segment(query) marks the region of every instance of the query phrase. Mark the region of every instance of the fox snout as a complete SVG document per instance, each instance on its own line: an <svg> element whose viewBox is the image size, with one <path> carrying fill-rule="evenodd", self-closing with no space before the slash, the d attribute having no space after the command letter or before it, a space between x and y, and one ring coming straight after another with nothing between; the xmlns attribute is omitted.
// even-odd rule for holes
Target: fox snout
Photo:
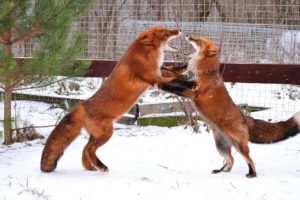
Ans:
<svg viewBox="0 0 300 200"><path fill-rule="evenodd" d="M197 40L198 39L190 35L186 35L185 39L188 41L191 41L196 42Z"/></svg>
<svg viewBox="0 0 300 200"><path fill-rule="evenodd" d="M174 30L170 30L170 35L173 36L178 36L182 34L182 33L181 29L172 29Z"/></svg>

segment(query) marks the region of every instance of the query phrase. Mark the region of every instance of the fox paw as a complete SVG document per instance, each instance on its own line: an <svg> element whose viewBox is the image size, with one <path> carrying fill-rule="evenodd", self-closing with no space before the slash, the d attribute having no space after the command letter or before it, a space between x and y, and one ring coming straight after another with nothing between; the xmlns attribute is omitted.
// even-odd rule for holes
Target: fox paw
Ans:
<svg viewBox="0 0 300 200"><path fill-rule="evenodd" d="M249 173L245 175L247 176L245 177L249 178L253 178L257 176L256 173Z"/></svg>

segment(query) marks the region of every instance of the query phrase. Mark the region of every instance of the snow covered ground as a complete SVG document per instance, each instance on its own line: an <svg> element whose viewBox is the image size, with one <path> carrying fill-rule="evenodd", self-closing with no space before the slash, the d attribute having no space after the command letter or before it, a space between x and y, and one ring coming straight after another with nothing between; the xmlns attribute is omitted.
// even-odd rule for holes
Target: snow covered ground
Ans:
<svg viewBox="0 0 300 200"><path fill-rule="evenodd" d="M251 155L257 167L258 177L254 179L247 179L245 175L248 169L246 163L238 153L234 152L235 163L232 172L212 175L211 170L222 166L223 160L216 150L212 135L206 132L203 126L200 134L194 134L190 128L186 129L182 126L167 128L151 126L145 127L116 125L117 129L110 141L97 152L102 161L107 164L111 171L107 174L85 171L81 165L81 152L88 138L84 130L77 140L71 144L60 161L55 172L49 174L41 172L39 168L40 158L45 139L22 143L17 143L7 147L0 144L0 200L11 200L18 199L22 200L43 199L55 200L66 199L82 200L97 199L181 199L249 199L275 199L300 199L299 185L300 181L300 135L280 143L268 145L262 145L250 144ZM294 86L282 88L282 86L270 84L238 84L232 85L228 83L227 87L236 104L247 104L253 106L269 107L270 109L264 111L252 113L252 116L267 120L271 119L275 121L284 120L293 115L300 108L299 87ZM38 126L54 125L64 113L62 109L54 108L49 104L31 101L18 101L13 103L13 114L21 125L26 122ZM101 85L99 79L89 79L83 82L79 79L76 83L80 86L78 91L71 92L66 90L66 94L55 94L61 89L57 85L47 90L21 91L25 93L45 94L53 96L64 96L82 99L88 98ZM167 98L165 94L156 94L150 89L139 102L142 104L175 101ZM36 129L47 138L53 127ZM0 102L0 121L3 115L3 102ZM69 88L71 82L65 82L65 88ZM3 129L2 123L0 123L0 134Z"/></svg>
<svg viewBox="0 0 300 200"><path fill-rule="evenodd" d="M128 127L117 131L112 138L98 153L101 158L110 168L110 172L106 174L95 172L90 172L83 170L80 161L83 146L88 140L83 134L69 147L60 161L58 167L54 173L46 174L39 171L39 161L44 141L36 141L23 144L15 144L8 148L1 146L0 151L0 199L29 199L129 199L233 199L299 199L300 163L299 159L300 153L300 136L278 144L266 145L250 145L252 157L255 161L258 172L258 177L254 179L244 178L248 168L239 154L233 153L236 161L232 172L215 175L210 174L211 170L222 165L222 160L215 148L211 134L204 133L200 134L192 134L191 129L185 130L181 127L170 128L152 127Z"/></svg>
<svg viewBox="0 0 300 200"><path fill-rule="evenodd" d="M182 126L170 128L157 127L117 126L118 128L109 142L99 149L97 154L110 169L108 174L85 171L81 165L81 152L88 138L84 131L67 150L59 162L56 170L52 173L42 173L39 168L40 156L46 139L14 144L8 147L0 144L0 200L11 200L18 199L22 200L45 199L53 200L70 199L78 200L107 199L204 199L235 199L239 200L246 199L266 199L270 200L289 199L300 199L299 185L300 181L300 135L280 143L268 145L262 145L250 144L251 156L255 162L259 177L252 179L247 179L245 175L248 169L246 163L238 153L234 152L235 163L232 172L215 175L211 174L211 170L222 166L223 162L215 147L212 135L207 133L202 128L202 133L194 134L191 129L186 129ZM50 109L48 104L27 101L19 102L19 114L38 125L48 124L54 124L62 110L58 109ZM37 129L45 136L49 135L52 128ZM0 115L2 116L3 105L0 105Z"/></svg>

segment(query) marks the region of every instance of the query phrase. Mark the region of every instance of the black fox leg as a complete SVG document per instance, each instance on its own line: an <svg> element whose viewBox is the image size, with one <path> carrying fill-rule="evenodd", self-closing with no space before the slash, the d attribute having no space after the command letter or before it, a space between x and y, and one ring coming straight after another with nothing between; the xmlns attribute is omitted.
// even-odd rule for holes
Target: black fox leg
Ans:
<svg viewBox="0 0 300 200"><path fill-rule="evenodd" d="M167 92L175 94L182 97L186 97L188 96L187 91L188 91L192 92L190 90L182 87L178 87L167 84L159 84L158 87L160 89Z"/></svg>
<svg viewBox="0 0 300 200"><path fill-rule="evenodd" d="M164 64L161 66L161 69L165 70L176 71L182 71L186 69L187 69L188 65L188 63L181 63L183 64L179 64L172 66L168 66Z"/></svg>
<svg viewBox="0 0 300 200"><path fill-rule="evenodd" d="M196 82L194 81L190 81L182 80L177 78L173 80L169 83L168 84L173 86L184 87L189 89L193 89L196 85Z"/></svg>

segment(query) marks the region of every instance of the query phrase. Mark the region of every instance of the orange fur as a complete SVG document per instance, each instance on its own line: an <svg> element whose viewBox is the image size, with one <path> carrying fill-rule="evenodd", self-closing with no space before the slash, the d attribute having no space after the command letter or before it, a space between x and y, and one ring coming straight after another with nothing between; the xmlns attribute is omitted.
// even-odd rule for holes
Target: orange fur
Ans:
<svg viewBox="0 0 300 200"><path fill-rule="evenodd" d="M231 147L233 146L244 158L248 164L249 170L247 177L255 177L256 173L255 166L249 154L248 139L249 141L248 127L245 119L239 108L233 102L226 89L223 81L219 73L219 48L210 40L206 38L197 38L190 36L186 38L195 48L196 52L190 60L188 68L193 70L196 72L198 88L191 97L191 93L187 94L194 102L201 116L212 128L217 148L219 152L224 158L226 162L222 168L217 170L213 170L213 173L218 173L222 171L229 172L233 165L234 160L231 154Z"/></svg>
<svg viewBox="0 0 300 200"><path fill-rule="evenodd" d="M256 176L254 164L249 155L248 141L261 144L278 142L300 133L300 111L288 120L274 123L267 122L262 120L255 119L249 116L243 116L239 109L231 99L219 74L219 60L218 62L219 51L218 47L209 40L205 38L200 38L188 37L188 39L197 51L192 57L187 68L197 74L197 89L193 90L182 81L179 85L169 84L160 84L159 88L168 92L174 93L180 96L189 97L193 100L200 114L205 121L209 123L213 131L217 148L220 153L225 159L226 163L221 169L212 171L216 173L223 171L230 171L234 162L231 152L231 146L233 146L243 155L247 162L249 167L249 172L246 177L252 177Z"/></svg>
<svg viewBox="0 0 300 200"><path fill-rule="evenodd" d="M300 133L300 111L292 117L285 121L275 122L276 123L267 122L263 120L256 119L250 116L245 116L246 121L249 131L249 141L254 143L265 144L279 142L287 139ZM168 92L174 93L183 96L187 97L195 95L194 90L196 90L186 86L186 77L176 74L176 78L184 81L176 85L172 84L163 84L159 85L159 88ZM162 68L162 76L175 76L175 73L171 72L173 71L172 66L168 66L168 70L166 73ZM181 71L177 73L182 73Z"/></svg>
<svg viewBox="0 0 300 200"><path fill-rule="evenodd" d="M67 115L63 119L52 132L47 140L46 144L42 153L41 164L41 170L45 172L51 172L56 168L57 162L60 157L66 148L80 133L81 128L84 127L90 135L90 139L84 148L82 156L82 163L86 170L91 170L108 171L108 168L96 157L96 150L110 139L113 132L113 122L123 114L129 110L143 92L151 85L153 86L159 83L167 83L173 80L175 77L162 77L160 70L164 56L163 50L167 47L167 42L175 37L179 36L182 33L178 30L169 29L162 27L154 27L141 33L132 43L119 61L117 65L108 79L96 93L92 97L75 107L75 109Z"/></svg>
<svg viewBox="0 0 300 200"><path fill-rule="evenodd" d="M300 123L297 119L296 116L300 116L300 112L299 111L296 115L285 121L278 122L274 123L272 123L257 119L255 119L249 116L246 117L246 121L249 128L249 141L255 143L263 144L268 143L272 143L282 141L296 135L300 133L300 127L299 123Z"/></svg>

